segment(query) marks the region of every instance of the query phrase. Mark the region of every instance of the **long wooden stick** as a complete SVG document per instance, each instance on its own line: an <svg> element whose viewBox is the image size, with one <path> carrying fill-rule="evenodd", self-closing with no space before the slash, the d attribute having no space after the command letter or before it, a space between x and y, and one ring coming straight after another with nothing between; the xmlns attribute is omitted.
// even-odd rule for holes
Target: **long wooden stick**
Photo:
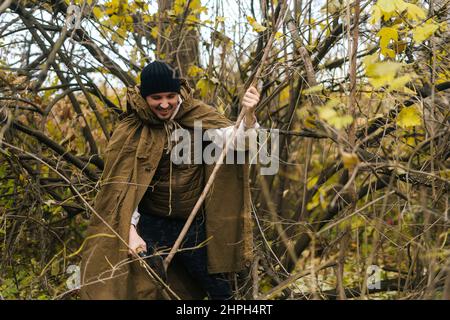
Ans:
<svg viewBox="0 0 450 320"><path fill-rule="evenodd" d="M227 140L224 148L201 194L188 218L175 243L164 261L164 267L166 271L175 254L180 246L196 215L204 201L208 192L211 187L227 153L230 143L236 138L237 130L246 113L246 109L243 107L240 113L233 128L231 139ZM268 42L265 48L263 56L250 86L255 86L261 74L274 40L277 29L284 17L288 1L284 1L282 9L276 23Z"/></svg>

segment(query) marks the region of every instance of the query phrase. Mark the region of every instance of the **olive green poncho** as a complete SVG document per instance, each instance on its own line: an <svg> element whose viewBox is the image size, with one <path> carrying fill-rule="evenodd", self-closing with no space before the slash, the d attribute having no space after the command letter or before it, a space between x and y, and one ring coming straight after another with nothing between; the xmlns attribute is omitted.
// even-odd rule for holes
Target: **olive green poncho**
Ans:
<svg viewBox="0 0 450 320"><path fill-rule="evenodd" d="M99 183L100 189L95 200L94 207L97 213L104 219L104 223L96 214L92 214L82 253L80 294L82 299L158 299L162 297L159 287L140 264L136 261L130 262L127 245L129 236L131 216L145 193L159 163L167 136L163 121L156 118L145 101L139 93L138 87L128 88L127 103L131 112L120 121L111 138L105 152L105 167ZM248 176L249 168L248 164L223 164L218 173L205 201L207 240L208 272L213 273L241 271L252 258L252 224L250 210L250 196ZM184 80L181 93L183 102L174 120L184 128L193 128L195 121L202 121L203 129L222 128L233 124L213 108L193 98L188 84ZM199 290L186 276L177 264L175 258L168 269L168 285L184 299L199 298ZM204 165L206 182L212 172L214 165Z"/></svg>

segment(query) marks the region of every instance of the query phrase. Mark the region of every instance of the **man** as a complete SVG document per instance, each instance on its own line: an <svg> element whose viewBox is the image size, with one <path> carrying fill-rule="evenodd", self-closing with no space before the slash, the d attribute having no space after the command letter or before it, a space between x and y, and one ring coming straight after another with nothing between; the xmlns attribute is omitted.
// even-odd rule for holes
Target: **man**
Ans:
<svg viewBox="0 0 450 320"><path fill-rule="evenodd" d="M192 93L186 82L169 66L156 60L142 70L140 89L129 88L127 96L127 114L118 125L107 147L105 166L101 181L101 189L95 201L95 209L98 214L93 216L88 229L81 270L81 297L88 299L161 299L161 287L146 274L144 268L135 261L130 263L128 254L146 252L149 264L165 278L161 271L162 259L175 241L201 193L214 165L202 163L195 160L180 164L172 163L173 133L178 127L187 130L194 138L195 124L200 122L209 135L224 136L224 141L231 136L233 124L215 109L192 97ZM250 207L250 195L248 185L248 165L224 164L216 177L214 185L184 240L181 251L177 253L167 272L167 283L180 298L232 299L232 295L226 274L242 270L251 259L252 245ZM258 127L254 111L259 99L259 92L251 86L243 97L242 106L247 112L237 132L237 140L246 138L249 129ZM239 150L239 144L233 143L234 148ZM196 141L191 139L193 150Z"/></svg>

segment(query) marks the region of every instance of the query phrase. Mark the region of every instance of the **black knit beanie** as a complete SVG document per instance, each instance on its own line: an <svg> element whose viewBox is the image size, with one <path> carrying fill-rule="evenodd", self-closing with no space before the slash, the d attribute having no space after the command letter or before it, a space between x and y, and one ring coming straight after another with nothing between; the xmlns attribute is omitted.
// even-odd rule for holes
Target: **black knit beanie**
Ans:
<svg viewBox="0 0 450 320"><path fill-rule="evenodd" d="M153 62L144 67L141 73L140 78L141 83L140 86L140 90L141 94L144 99L149 95L156 93L163 92L175 92L180 93L181 82L180 81L178 72L164 62L160 61L153 61Z"/></svg>

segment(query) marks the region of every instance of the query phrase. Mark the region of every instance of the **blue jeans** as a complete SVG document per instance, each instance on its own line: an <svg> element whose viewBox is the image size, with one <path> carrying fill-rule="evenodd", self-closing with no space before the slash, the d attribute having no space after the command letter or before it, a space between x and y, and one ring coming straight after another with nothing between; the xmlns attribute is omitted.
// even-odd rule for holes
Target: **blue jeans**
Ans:
<svg viewBox="0 0 450 320"><path fill-rule="evenodd" d="M204 244L202 247L179 252L177 254L180 261L186 269L190 276L199 283L208 295L209 299L220 300L232 299L231 286L224 274L209 274L207 268L207 254L206 247ZM142 214L137 227L139 234L147 244L148 255L152 255L156 251L164 249L169 249L173 246L185 223L186 220ZM199 213L189 229L184 239L180 248L192 248L197 246L206 239L205 223L205 219L203 215ZM166 253L170 250L164 251Z"/></svg>

